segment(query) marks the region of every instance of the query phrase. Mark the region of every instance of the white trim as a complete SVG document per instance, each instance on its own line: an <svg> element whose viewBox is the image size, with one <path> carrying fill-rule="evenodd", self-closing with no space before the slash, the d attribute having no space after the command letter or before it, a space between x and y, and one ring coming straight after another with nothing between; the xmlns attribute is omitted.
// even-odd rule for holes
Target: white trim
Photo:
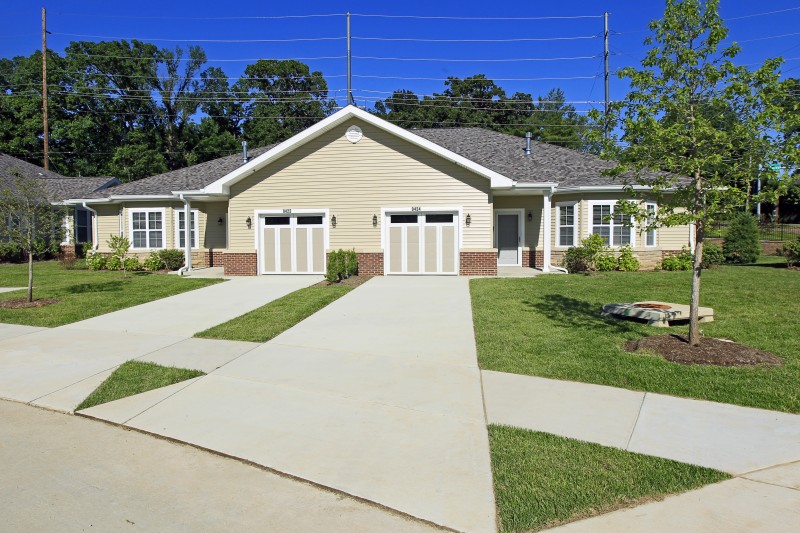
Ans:
<svg viewBox="0 0 800 533"><path fill-rule="evenodd" d="M274 161L344 122L353 118L359 119L446 159L490 180L492 187L513 187L514 180L489 169L417 135L356 107L349 105L278 145L205 187L202 191L206 194L228 194L231 186Z"/></svg>
<svg viewBox="0 0 800 533"><path fill-rule="evenodd" d="M179 219L180 215L184 213L184 207L174 208L173 224L175 235L174 248L183 249L180 245L180 240ZM191 249L199 249L199 210L193 207L191 210L194 223L194 233L195 233Z"/></svg>
<svg viewBox="0 0 800 533"><path fill-rule="evenodd" d="M131 243L131 250L141 251L154 250L158 250L167 248L166 237L166 208L128 208L128 228L129 232L128 237ZM146 240L148 246L143 248L137 247L134 246L133 227L133 213L139 213L142 212L147 213L156 212L161 213L162 221L161 227L162 241L162 246L158 248L149 247L150 240L149 235L149 231L156 231L149 229L149 215L147 218L148 224L148 229L136 231L144 231L147 233Z"/></svg>
<svg viewBox="0 0 800 533"><path fill-rule="evenodd" d="M522 266L522 254L525 241L524 224L525 216L525 208L502 208L500 209L494 209L494 218L493 222L494 228L494 246L498 251L498 266ZM517 259L517 263L514 265L499 265L499 256L500 252L499 245L499 234L498 215L503 215L515 214L518 218L518 236Z"/></svg>
<svg viewBox="0 0 800 533"><path fill-rule="evenodd" d="M587 200L587 231L586 235L589 236L593 234L593 207L599 205L608 205L612 206L611 214L612 216L608 223L610 233L609 236L609 248L616 249L620 248L620 246L613 243L614 224L613 217L614 210L619 200ZM630 245L633 249L636 245L636 239L635 241L636 231L635 225L632 220L629 227L630 231Z"/></svg>
<svg viewBox="0 0 800 533"><path fill-rule="evenodd" d="M253 219L253 224L254 238L257 254L257 275L315 275L324 274L327 269L327 263L325 257L330 246L329 241L330 224L329 220L330 216L329 209L300 209L287 208L283 209L254 210ZM297 224L291 222L294 215L321 215L323 218L322 224L323 232L323 272L296 272L295 236L292 231L292 267L290 272L264 272L263 267L263 231L264 227L262 223L263 218L267 216L290 216L290 228L295 229Z"/></svg>
<svg viewBox="0 0 800 533"><path fill-rule="evenodd" d="M454 206L409 206L405 207L389 207L381 208L381 247L384 257L384 275L458 275L460 271L460 252L463 246L463 233L462 224L464 219L462 215L463 208ZM390 252L388 244L389 217L394 214L405 215L450 214L454 215L453 225L456 232L456 244L454 252L454 273L434 274L423 272L424 268L420 268L420 272L412 273L405 272L392 274L389 270L390 262ZM425 237L420 237L420 262L424 256L423 244ZM441 271L441 260L440 257L437 261L437 269ZM412 225L422 226L417 223Z"/></svg>
<svg viewBox="0 0 800 533"><path fill-rule="evenodd" d="M658 245L658 233L656 229L652 229L653 239L653 245L648 244L648 235L649 231L645 228L643 232L643 243L644 247L649 248L656 248ZM658 205L656 202L647 201L645 204L645 211L649 206L653 206L655 215L658 211Z"/></svg>
<svg viewBox="0 0 800 533"><path fill-rule="evenodd" d="M543 215L542 219L543 229L543 257L542 272L549 272L551 267L552 245L551 239L552 229L552 191L543 196Z"/></svg>
<svg viewBox="0 0 800 533"><path fill-rule="evenodd" d="M555 202L556 210L556 226L555 235L556 241L554 247L556 248L565 249L579 244L578 240L579 214L579 207L580 203L578 200L572 201ZM570 245L562 245L560 241L561 232L560 211L562 207L573 207L573 222L572 226L573 230L573 243Z"/></svg>

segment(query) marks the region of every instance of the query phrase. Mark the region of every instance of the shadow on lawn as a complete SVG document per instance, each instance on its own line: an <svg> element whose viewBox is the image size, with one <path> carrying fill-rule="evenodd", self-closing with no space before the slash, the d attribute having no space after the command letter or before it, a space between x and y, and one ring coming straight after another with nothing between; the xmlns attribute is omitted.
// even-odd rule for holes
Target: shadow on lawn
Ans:
<svg viewBox="0 0 800 533"><path fill-rule="evenodd" d="M65 292L72 294L79 294L101 292L121 292L125 287L125 283L121 280L114 281L110 281L101 283L91 283L71 285L65 288Z"/></svg>
<svg viewBox="0 0 800 533"><path fill-rule="evenodd" d="M557 294L545 294L540 301L533 302L526 300L522 303L539 312L551 320L565 327L571 327L623 334L625 333L640 332L639 323L610 317L601 316L602 306L585 301Z"/></svg>

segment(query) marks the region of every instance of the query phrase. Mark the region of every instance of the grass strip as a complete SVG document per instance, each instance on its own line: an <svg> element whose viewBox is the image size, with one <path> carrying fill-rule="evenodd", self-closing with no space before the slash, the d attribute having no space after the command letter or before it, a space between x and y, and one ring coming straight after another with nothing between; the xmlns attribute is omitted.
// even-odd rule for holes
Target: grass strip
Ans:
<svg viewBox="0 0 800 533"><path fill-rule="evenodd" d="M800 272L787 269L777 258L767 256L762 264L747 266L726 266L702 272L701 305L714 308L716 321L699 325L705 336L727 339L778 355L784 361L781 366L724 367L708 365L689 365L670 362L653 354L624 352L625 341L666 333L687 334L687 326L663 329L600 315L602 304L651 300L689 304L691 272L615 272L590 275L549 275L528 279L476 279L471 281L472 310L480 366L484 369L605 385L795 413L800 411L800 313L794 312L800 292Z"/></svg>
<svg viewBox="0 0 800 533"><path fill-rule="evenodd" d="M350 291L353 287L342 285L316 285L295 291L241 316L198 333L194 337L228 340L246 341L263 343L273 338L331 303Z"/></svg>
<svg viewBox="0 0 800 533"><path fill-rule="evenodd" d="M204 375L203 371L161 366L151 362L129 361L120 366L76 408L76 411L170 385Z"/></svg>
<svg viewBox="0 0 800 533"><path fill-rule="evenodd" d="M219 279L180 278L180 276L145 272L128 273L127 278L120 272L77 270L68 270L60 266L56 260L34 263L34 299L55 298L59 302L39 307L16 309L0 308L0 322L45 327L56 327L203 287L223 281ZM27 287L27 264L1 264L0 269L0 287ZM0 300L12 299L25 296L25 290L0 294Z"/></svg>
<svg viewBox="0 0 800 533"><path fill-rule="evenodd" d="M489 426L491 454L495 490L502 531L514 532L544 529L563 523L662 498L667 495L686 491L731 478L728 474L710 469L539 432L504 426Z"/></svg>

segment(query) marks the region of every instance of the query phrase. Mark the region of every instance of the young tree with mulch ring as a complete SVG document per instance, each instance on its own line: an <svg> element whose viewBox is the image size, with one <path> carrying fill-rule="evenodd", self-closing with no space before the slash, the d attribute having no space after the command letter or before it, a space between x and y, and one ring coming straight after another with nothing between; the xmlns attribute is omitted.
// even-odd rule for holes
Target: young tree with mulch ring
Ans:
<svg viewBox="0 0 800 533"><path fill-rule="evenodd" d="M786 112L779 104L784 88L779 80L781 59L770 59L754 72L732 62L740 50L736 44L719 49L729 33L718 13L719 0L667 0L664 17L649 24L653 34L644 43L652 46L642 61L642 69L627 67L619 73L630 80L630 91L625 99L613 105L608 118L609 128L618 127L624 132L621 137L612 134L605 140L603 156L619 163L609 174L619 177L635 201L620 201L615 211L629 216L642 228L648 230L663 226L694 225L693 275L691 293L689 343L695 347L700 341L699 323L700 283L705 235L708 225L741 209L747 203L750 182L760 167L762 178L779 184L774 164L791 169L798 150L784 137ZM655 213L646 209L643 198L655 200L660 207ZM780 186L768 192L773 197L780 193ZM755 201L768 201L763 196Z"/></svg>
<svg viewBox="0 0 800 533"><path fill-rule="evenodd" d="M28 281L27 302L33 302L33 260L35 255L40 255L50 250L55 252L63 239L64 229L63 225L65 213L64 208L51 205L42 184L38 180L26 178L16 171L12 171L12 176L0 188L0 239L14 244L20 248L27 257L28 265Z"/></svg>

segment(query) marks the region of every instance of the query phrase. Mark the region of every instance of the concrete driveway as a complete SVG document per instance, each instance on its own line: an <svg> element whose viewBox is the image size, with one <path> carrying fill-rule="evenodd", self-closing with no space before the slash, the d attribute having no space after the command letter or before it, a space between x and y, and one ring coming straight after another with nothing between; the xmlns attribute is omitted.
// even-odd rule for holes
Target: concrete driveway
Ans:
<svg viewBox="0 0 800 533"><path fill-rule="evenodd" d="M128 398L86 410L87 415L126 423L125 425L243 458L389 507L433 523L465 531L494 531L496 526L488 441L476 356L467 279L443 277L377 277L266 344L248 352L206 376L163 392Z"/></svg>
<svg viewBox="0 0 800 533"><path fill-rule="evenodd" d="M300 276L277 276L236 279L56 328L32 328L25 326L4 325L0 330L0 397L70 412L122 362L152 354L159 356L158 362L180 359L181 354L194 353L198 350L190 338L195 333L245 313L293 291L319 281L318 277ZM220 342L215 345L219 355L230 355L229 360L255 345L244 346Z"/></svg>

